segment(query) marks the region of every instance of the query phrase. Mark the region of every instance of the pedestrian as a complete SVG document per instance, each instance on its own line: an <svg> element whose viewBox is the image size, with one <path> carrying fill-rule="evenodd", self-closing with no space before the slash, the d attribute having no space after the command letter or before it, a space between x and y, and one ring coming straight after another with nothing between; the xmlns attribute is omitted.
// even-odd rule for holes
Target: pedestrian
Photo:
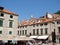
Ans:
<svg viewBox="0 0 60 45"><path fill-rule="evenodd" d="M28 41L28 45L33 45L32 42Z"/></svg>
<svg viewBox="0 0 60 45"><path fill-rule="evenodd" d="M38 45L42 45L42 41L40 41L39 40Z"/></svg>

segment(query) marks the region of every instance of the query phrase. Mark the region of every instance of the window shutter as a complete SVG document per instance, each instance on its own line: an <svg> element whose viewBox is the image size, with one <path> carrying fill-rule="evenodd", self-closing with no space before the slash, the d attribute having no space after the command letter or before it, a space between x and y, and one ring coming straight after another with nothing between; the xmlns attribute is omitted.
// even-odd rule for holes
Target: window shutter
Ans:
<svg viewBox="0 0 60 45"><path fill-rule="evenodd" d="M3 22L4 21L0 20L0 26L3 26Z"/></svg>
<svg viewBox="0 0 60 45"><path fill-rule="evenodd" d="M12 27L12 22L10 22L9 25L9 27Z"/></svg>

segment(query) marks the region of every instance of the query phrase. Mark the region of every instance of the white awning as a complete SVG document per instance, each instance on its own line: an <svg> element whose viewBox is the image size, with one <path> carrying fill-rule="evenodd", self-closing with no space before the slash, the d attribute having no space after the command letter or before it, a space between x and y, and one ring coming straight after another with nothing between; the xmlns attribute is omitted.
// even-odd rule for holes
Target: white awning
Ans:
<svg viewBox="0 0 60 45"><path fill-rule="evenodd" d="M20 36L18 37L17 37L13 40L18 40L23 41L34 40L30 38L25 36Z"/></svg>
<svg viewBox="0 0 60 45"><path fill-rule="evenodd" d="M37 39L47 39L48 37L48 35L43 35L45 36L38 36Z"/></svg>
<svg viewBox="0 0 60 45"><path fill-rule="evenodd" d="M37 38L39 36L31 36L28 38Z"/></svg>

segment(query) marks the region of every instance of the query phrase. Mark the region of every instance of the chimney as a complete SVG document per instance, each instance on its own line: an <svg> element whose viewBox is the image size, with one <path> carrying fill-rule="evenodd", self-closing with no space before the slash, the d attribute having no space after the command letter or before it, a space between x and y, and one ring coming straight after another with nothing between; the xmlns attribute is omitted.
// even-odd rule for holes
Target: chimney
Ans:
<svg viewBox="0 0 60 45"><path fill-rule="evenodd" d="M0 10L3 10L4 8L5 7L1 7L0 5Z"/></svg>

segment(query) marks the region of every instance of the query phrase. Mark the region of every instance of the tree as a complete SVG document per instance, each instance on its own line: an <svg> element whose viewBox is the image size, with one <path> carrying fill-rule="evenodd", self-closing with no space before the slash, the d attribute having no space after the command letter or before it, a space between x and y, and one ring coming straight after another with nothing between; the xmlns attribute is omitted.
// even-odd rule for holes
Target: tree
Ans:
<svg viewBox="0 0 60 45"><path fill-rule="evenodd" d="M60 14L60 10L55 13L56 14Z"/></svg>

